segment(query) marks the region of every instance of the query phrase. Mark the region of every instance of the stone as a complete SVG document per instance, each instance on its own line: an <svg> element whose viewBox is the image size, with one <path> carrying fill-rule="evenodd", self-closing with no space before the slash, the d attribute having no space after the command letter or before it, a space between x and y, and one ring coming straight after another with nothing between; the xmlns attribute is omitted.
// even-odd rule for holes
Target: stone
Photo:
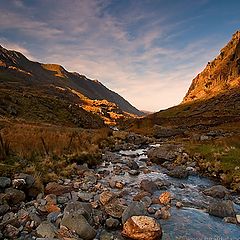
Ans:
<svg viewBox="0 0 240 240"><path fill-rule="evenodd" d="M140 171L138 170L132 170L128 171L129 174L133 176L139 175L140 173Z"/></svg>
<svg viewBox="0 0 240 240"><path fill-rule="evenodd" d="M114 198L117 196L113 193L109 191L105 191L101 193L99 197L100 202L102 205L106 205L108 203Z"/></svg>
<svg viewBox="0 0 240 240"><path fill-rule="evenodd" d="M115 185L115 187L119 189L123 189L124 187L124 183L122 182L116 182Z"/></svg>
<svg viewBox="0 0 240 240"><path fill-rule="evenodd" d="M121 217L123 213L126 208L118 199L116 199L114 200L109 203L104 205L105 212L109 215L116 218L121 218Z"/></svg>
<svg viewBox="0 0 240 240"><path fill-rule="evenodd" d="M117 229L118 228L120 224L119 220L111 217L107 219L106 222L106 227L109 229Z"/></svg>
<svg viewBox="0 0 240 240"><path fill-rule="evenodd" d="M147 212L146 212L144 204L140 202L132 202L124 211L122 215L122 223L124 224L130 217L134 216L147 215Z"/></svg>
<svg viewBox="0 0 240 240"><path fill-rule="evenodd" d="M72 188L71 186L64 186L59 184L55 182L51 182L47 184L45 188L45 194L53 194L57 196L59 196L65 193L71 192Z"/></svg>
<svg viewBox="0 0 240 240"><path fill-rule="evenodd" d="M82 192L78 192L78 197L79 197L81 201L89 202L94 196L94 194L92 193Z"/></svg>
<svg viewBox="0 0 240 240"><path fill-rule="evenodd" d="M147 210L148 213L150 214L154 214L156 211L156 209L152 207L149 207Z"/></svg>
<svg viewBox="0 0 240 240"><path fill-rule="evenodd" d="M160 225L154 218L146 216L133 216L127 220L123 227L122 235L131 239L144 240L156 240L161 239L162 235L162 230Z"/></svg>
<svg viewBox="0 0 240 240"><path fill-rule="evenodd" d="M224 217L223 221L224 219L224 222L228 223L237 224L238 223L236 218L234 217Z"/></svg>
<svg viewBox="0 0 240 240"><path fill-rule="evenodd" d="M171 196L170 192L163 192L160 196L159 198L160 204L166 205L170 203L171 201Z"/></svg>
<svg viewBox="0 0 240 240"><path fill-rule="evenodd" d="M12 181L20 179L24 179L25 183L25 186L27 189L32 187L34 185L35 181L34 177L31 175L23 173L19 173L21 174L17 174L14 176L14 180Z"/></svg>
<svg viewBox="0 0 240 240"><path fill-rule="evenodd" d="M147 179L143 179L145 180L142 180L140 184L140 188L147 192L151 193L152 194L158 189L157 185L152 181Z"/></svg>
<svg viewBox="0 0 240 240"><path fill-rule="evenodd" d="M132 198L134 199L132 200L136 201L140 201L143 197L148 196L150 197L152 195L150 193L145 191L142 191L140 192Z"/></svg>
<svg viewBox="0 0 240 240"><path fill-rule="evenodd" d="M0 205L0 216L4 215L5 213L9 211L10 208L8 204L2 204L4 205Z"/></svg>
<svg viewBox="0 0 240 240"><path fill-rule="evenodd" d="M169 176L176 178L182 179L187 178L189 174L185 167L183 166L179 166L175 167L172 171L171 169L168 173Z"/></svg>
<svg viewBox="0 0 240 240"><path fill-rule="evenodd" d="M237 214L236 217L238 223L240 224L240 215Z"/></svg>
<svg viewBox="0 0 240 240"><path fill-rule="evenodd" d="M145 208L147 208L152 204L152 200L149 196L145 196L139 201L142 202L144 204Z"/></svg>
<svg viewBox="0 0 240 240"><path fill-rule="evenodd" d="M9 188L5 189L5 198L10 205L14 205L19 203L25 200L25 196L26 197L24 192L20 190L12 188Z"/></svg>
<svg viewBox="0 0 240 240"><path fill-rule="evenodd" d="M100 240L114 240L114 236L113 233L108 232L104 230L100 233Z"/></svg>
<svg viewBox="0 0 240 240"><path fill-rule="evenodd" d="M217 201L211 202L209 205L208 212L211 216L212 215L223 218L226 217L235 217L235 212L233 204L234 203L230 200L223 201L219 200Z"/></svg>
<svg viewBox="0 0 240 240"><path fill-rule="evenodd" d="M5 188L9 187L11 184L11 179L6 177L0 177L0 188L4 189Z"/></svg>
<svg viewBox="0 0 240 240"><path fill-rule="evenodd" d="M75 232L79 235L82 239L91 240L96 236L96 232L88 222L85 217L81 214L77 212L72 212L68 214L64 214L61 224L62 225Z"/></svg>
<svg viewBox="0 0 240 240"><path fill-rule="evenodd" d="M132 170L138 170L139 168L139 166L135 161L131 160L127 162L127 166Z"/></svg>
<svg viewBox="0 0 240 240"><path fill-rule="evenodd" d="M216 185L204 190L203 193L206 195L216 198L224 198L228 193L229 195L229 192L227 188L221 185Z"/></svg>
<svg viewBox="0 0 240 240"><path fill-rule="evenodd" d="M183 207L183 203L178 201L179 202L176 202L175 206L178 208L182 208Z"/></svg>
<svg viewBox="0 0 240 240"><path fill-rule="evenodd" d="M57 229L56 228L53 224L46 221L43 222L38 226L36 230L37 230L37 234L41 236L41 237L48 238L53 238L55 237L57 233Z"/></svg>
<svg viewBox="0 0 240 240"><path fill-rule="evenodd" d="M10 239L16 239L16 238L19 234L19 229L9 224L8 223L5 227L4 231L3 232L4 236Z"/></svg>

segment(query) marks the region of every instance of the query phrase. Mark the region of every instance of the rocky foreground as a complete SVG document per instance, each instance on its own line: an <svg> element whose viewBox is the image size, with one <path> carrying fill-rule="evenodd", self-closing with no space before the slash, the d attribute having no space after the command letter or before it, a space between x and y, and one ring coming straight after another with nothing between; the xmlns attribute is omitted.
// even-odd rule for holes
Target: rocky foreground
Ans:
<svg viewBox="0 0 240 240"><path fill-rule="evenodd" d="M234 194L223 186L199 176L195 164L187 160L188 156L179 146L172 146L159 144L149 145L146 141L142 142L138 144L127 144L115 147L115 151L105 151L102 164L92 169L85 164L76 166L78 174L69 179L62 179L57 182L49 182L45 187L43 192L37 192L35 177L24 173L16 175L11 178L0 177L0 239L99 239L104 240L137 239L141 240L168 239L177 239L200 238L216 236L223 238L240 239L240 195ZM178 156L185 160L185 164L174 168L171 162ZM157 166L154 162L158 162Z"/></svg>

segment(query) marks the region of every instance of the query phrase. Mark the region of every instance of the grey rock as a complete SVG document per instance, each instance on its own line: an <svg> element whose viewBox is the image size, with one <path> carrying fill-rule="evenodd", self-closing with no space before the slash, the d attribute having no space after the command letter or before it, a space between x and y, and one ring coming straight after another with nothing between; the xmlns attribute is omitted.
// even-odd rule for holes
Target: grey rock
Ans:
<svg viewBox="0 0 240 240"><path fill-rule="evenodd" d="M224 198L228 193L229 195L229 192L227 188L221 185L216 185L204 190L203 193L206 195L216 198Z"/></svg>
<svg viewBox="0 0 240 240"><path fill-rule="evenodd" d="M149 196L145 196L139 201L142 202L144 204L145 208L147 208L152 204L152 200Z"/></svg>
<svg viewBox="0 0 240 240"><path fill-rule="evenodd" d="M4 205L0 205L0 216L4 215L5 213L9 211L10 207L6 204L2 204Z"/></svg>
<svg viewBox="0 0 240 240"><path fill-rule="evenodd" d="M0 188L4 188L2 189L9 187L11 184L11 179L6 177L0 177Z"/></svg>
<svg viewBox="0 0 240 240"><path fill-rule="evenodd" d="M111 217L107 219L106 222L106 227L109 229L114 229L118 228L120 224L119 220Z"/></svg>
<svg viewBox="0 0 240 240"><path fill-rule="evenodd" d="M55 237L57 233L57 229L56 228L53 224L46 221L43 222L38 226L36 230L37 230L37 234L41 236L42 237L49 238L53 238Z"/></svg>
<svg viewBox="0 0 240 240"><path fill-rule="evenodd" d="M103 230L100 235L100 240L114 240L114 235L111 233L104 230Z"/></svg>
<svg viewBox="0 0 240 240"><path fill-rule="evenodd" d="M130 170L128 173L131 175L135 176L140 174L140 171L138 170Z"/></svg>
<svg viewBox="0 0 240 240"><path fill-rule="evenodd" d="M72 212L68 214L65 214L61 222L61 225L65 226L69 229L76 232L80 237L84 239L89 240L93 239L96 235L96 232L91 226L83 215L77 212Z"/></svg>
<svg viewBox="0 0 240 240"><path fill-rule="evenodd" d="M78 192L78 196L82 202L83 201L87 202L90 201L94 196L94 194L92 193L82 192Z"/></svg>
<svg viewBox="0 0 240 240"><path fill-rule="evenodd" d="M158 186L152 181L147 179L143 179L145 180L142 180L140 184L140 188L147 192L151 193L152 195L158 188Z"/></svg>
<svg viewBox="0 0 240 240"><path fill-rule="evenodd" d="M171 169L168 173L169 176L176 178L181 178L179 179L187 178L189 174L185 167L183 166L179 166L175 167L172 171Z"/></svg>
<svg viewBox="0 0 240 240"><path fill-rule="evenodd" d="M138 170L139 168L139 166L135 161L131 160L127 162L127 166L132 170Z"/></svg>
<svg viewBox="0 0 240 240"><path fill-rule="evenodd" d="M223 201L219 200L217 201L211 202L209 205L208 212L211 216L212 215L223 218L226 217L235 217L235 212L233 202L229 200Z"/></svg>
<svg viewBox="0 0 240 240"><path fill-rule="evenodd" d="M146 212L144 204L140 202L132 202L124 211L122 215L122 224L124 224L130 217L135 216L147 215L147 212Z"/></svg>

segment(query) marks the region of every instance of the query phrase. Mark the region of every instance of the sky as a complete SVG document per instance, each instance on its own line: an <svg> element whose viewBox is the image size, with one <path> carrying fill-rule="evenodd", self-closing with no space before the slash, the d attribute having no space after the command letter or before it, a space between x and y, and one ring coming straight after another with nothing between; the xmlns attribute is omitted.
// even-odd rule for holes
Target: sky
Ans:
<svg viewBox="0 0 240 240"><path fill-rule="evenodd" d="M219 52L230 39L233 33L240 29L240 0L235 0L0 0L0 46L19 51L26 55L29 59L45 63L57 63L62 65L69 71L78 72L92 79L97 79L110 89L118 93L140 110L157 111L179 104L185 95L194 77L203 70L207 63L215 58Z"/></svg>

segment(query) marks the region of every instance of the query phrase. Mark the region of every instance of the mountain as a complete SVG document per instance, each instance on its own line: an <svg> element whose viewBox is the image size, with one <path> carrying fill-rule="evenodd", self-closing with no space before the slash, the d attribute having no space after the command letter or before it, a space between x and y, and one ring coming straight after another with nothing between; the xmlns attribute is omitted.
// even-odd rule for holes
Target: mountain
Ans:
<svg viewBox="0 0 240 240"><path fill-rule="evenodd" d="M221 50L219 55L213 61L208 63L205 69L193 79L192 83L188 91L181 104L159 112L150 115L142 119L131 120L125 125L140 132L153 132L154 127L159 126L181 129L196 130L222 127L234 130L240 129L240 31L237 31L232 37L229 43Z"/></svg>
<svg viewBox="0 0 240 240"><path fill-rule="evenodd" d="M44 64L31 61L22 54L18 52L8 50L0 46L0 87L2 98L8 95L12 97L16 95L25 103L27 99L22 99L24 96L32 94L33 98L52 98L60 103L53 108L58 110L63 100L65 105L66 104L79 109L82 113L86 111L100 116L105 122L105 123L114 124L117 119L131 116L141 116L145 114L138 110L134 107L121 96L107 88L97 80L91 80L84 76L74 72L69 72L59 65L55 64ZM23 113L20 111L21 113L19 117L25 117L26 114L31 115L30 119L35 116L29 112ZM2 108L0 113L4 116L4 109ZM9 107L12 103L8 107L8 102L5 107L9 109ZM27 104L23 103L25 108ZM31 101L27 101L30 105ZM25 94L20 95L21 92ZM40 100L37 104L40 104Z"/></svg>
<svg viewBox="0 0 240 240"><path fill-rule="evenodd" d="M231 41L222 49L220 53L213 61L209 62L204 70L194 78L190 87L186 95L183 100L183 103L192 102L192 101L208 99L225 92L230 91L236 87L240 87L240 31L237 31L232 37Z"/></svg>

